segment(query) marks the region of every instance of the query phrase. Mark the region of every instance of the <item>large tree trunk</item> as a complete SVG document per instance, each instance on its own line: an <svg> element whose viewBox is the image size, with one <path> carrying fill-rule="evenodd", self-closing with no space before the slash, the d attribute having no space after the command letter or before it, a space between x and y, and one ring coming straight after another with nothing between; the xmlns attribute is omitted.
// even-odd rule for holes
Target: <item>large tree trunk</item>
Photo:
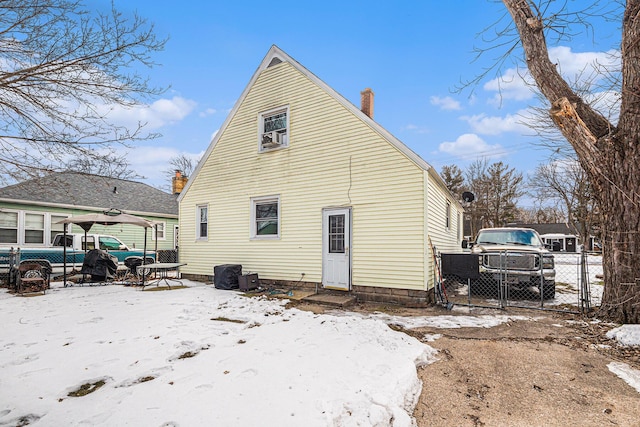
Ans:
<svg viewBox="0 0 640 427"><path fill-rule="evenodd" d="M544 34L542 17L533 15L528 0L503 0L518 29L526 57L528 68L542 93L552 105L550 115L556 125L577 153L580 163L588 175L602 214L603 265L604 269L605 287L600 313L620 323L640 323L640 285L635 282L640 278L640 102L640 1L627 1L623 24L622 47L623 68L622 97L619 124L615 126L587 104L583 99L573 92L549 58Z"/></svg>
<svg viewBox="0 0 640 427"><path fill-rule="evenodd" d="M621 323L640 323L640 217L636 201L629 199L629 195L638 192L638 181L634 182L625 179L630 186L605 189L600 195L603 217L603 263L605 282L605 288L601 306L601 313L614 320ZM621 164L617 174L638 177L638 161L627 161Z"/></svg>

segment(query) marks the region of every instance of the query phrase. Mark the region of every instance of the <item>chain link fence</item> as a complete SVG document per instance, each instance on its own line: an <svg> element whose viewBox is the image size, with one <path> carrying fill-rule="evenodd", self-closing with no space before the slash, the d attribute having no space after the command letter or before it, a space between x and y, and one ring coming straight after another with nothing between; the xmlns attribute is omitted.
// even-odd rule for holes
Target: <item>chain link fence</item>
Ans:
<svg viewBox="0 0 640 427"><path fill-rule="evenodd" d="M548 253L544 254L527 251L515 251L511 250L481 254L440 254L441 276L436 277L436 281L442 284L443 291L441 296L456 305L497 308L516 307L573 312L585 312L592 307L599 306L602 295L602 263L600 254L583 252L579 253L554 253L552 258Z"/></svg>

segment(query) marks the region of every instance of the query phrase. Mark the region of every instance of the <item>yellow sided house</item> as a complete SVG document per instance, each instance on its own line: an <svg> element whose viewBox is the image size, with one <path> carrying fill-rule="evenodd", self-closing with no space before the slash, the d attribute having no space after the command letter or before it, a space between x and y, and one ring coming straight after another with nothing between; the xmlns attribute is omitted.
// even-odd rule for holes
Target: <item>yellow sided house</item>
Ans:
<svg viewBox="0 0 640 427"><path fill-rule="evenodd" d="M432 300L435 275L431 241L438 251L456 252L460 250L462 238L462 205L454 199L432 167L373 120L373 92L368 89L362 92L362 109L359 109L280 49L274 45L268 52L204 155L179 198L180 260L188 264L180 269L184 276L202 280L211 280L215 265L241 264L243 273L257 273L262 283L347 291L364 300L419 304Z"/></svg>

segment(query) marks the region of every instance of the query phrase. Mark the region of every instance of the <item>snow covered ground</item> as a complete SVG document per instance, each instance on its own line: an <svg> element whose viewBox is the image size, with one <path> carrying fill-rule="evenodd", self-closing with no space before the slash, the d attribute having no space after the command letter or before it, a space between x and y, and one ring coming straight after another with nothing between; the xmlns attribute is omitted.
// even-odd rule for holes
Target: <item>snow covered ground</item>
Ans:
<svg viewBox="0 0 640 427"><path fill-rule="evenodd" d="M466 326L491 327L514 318L505 315L408 317L340 312L320 315L284 307L285 301L243 297L235 292L219 290L200 283L185 281L188 288L154 292L119 286L61 288L58 283L44 296L22 298L0 291L0 426L11 426L25 421L44 426L80 425L117 426L269 425L288 426L411 426L411 415L422 388L415 367L436 361L435 349L387 326L389 322L409 328L427 325L446 328ZM614 337L629 345L640 345L640 328L625 325ZM623 364L609 367L640 391L640 373ZM84 386L96 391L79 397L70 396Z"/></svg>
<svg viewBox="0 0 640 427"><path fill-rule="evenodd" d="M554 253L557 288L556 301L547 303L551 305L565 303L574 304L578 305L579 301L579 286L581 275L581 254L577 253ZM602 298L603 289L602 280L595 277L603 274L602 259L600 255L589 254L587 257L587 266L585 275L588 279L590 286L590 301L592 306L599 306Z"/></svg>

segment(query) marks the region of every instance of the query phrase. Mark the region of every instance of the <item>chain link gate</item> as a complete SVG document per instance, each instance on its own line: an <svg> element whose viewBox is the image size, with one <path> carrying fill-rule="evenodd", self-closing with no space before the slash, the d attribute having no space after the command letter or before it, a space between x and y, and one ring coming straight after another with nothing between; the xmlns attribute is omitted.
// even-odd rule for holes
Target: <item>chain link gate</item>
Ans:
<svg viewBox="0 0 640 427"><path fill-rule="evenodd" d="M597 279L602 273L601 255L584 252L576 253L554 253L554 261L551 267L547 257L528 251L516 251L510 250L483 254L461 253L452 254L444 253L438 254L442 271L442 285L451 304L475 307L500 308L513 307L549 310L576 313L588 311L592 306L599 305L602 292L602 282Z"/></svg>

